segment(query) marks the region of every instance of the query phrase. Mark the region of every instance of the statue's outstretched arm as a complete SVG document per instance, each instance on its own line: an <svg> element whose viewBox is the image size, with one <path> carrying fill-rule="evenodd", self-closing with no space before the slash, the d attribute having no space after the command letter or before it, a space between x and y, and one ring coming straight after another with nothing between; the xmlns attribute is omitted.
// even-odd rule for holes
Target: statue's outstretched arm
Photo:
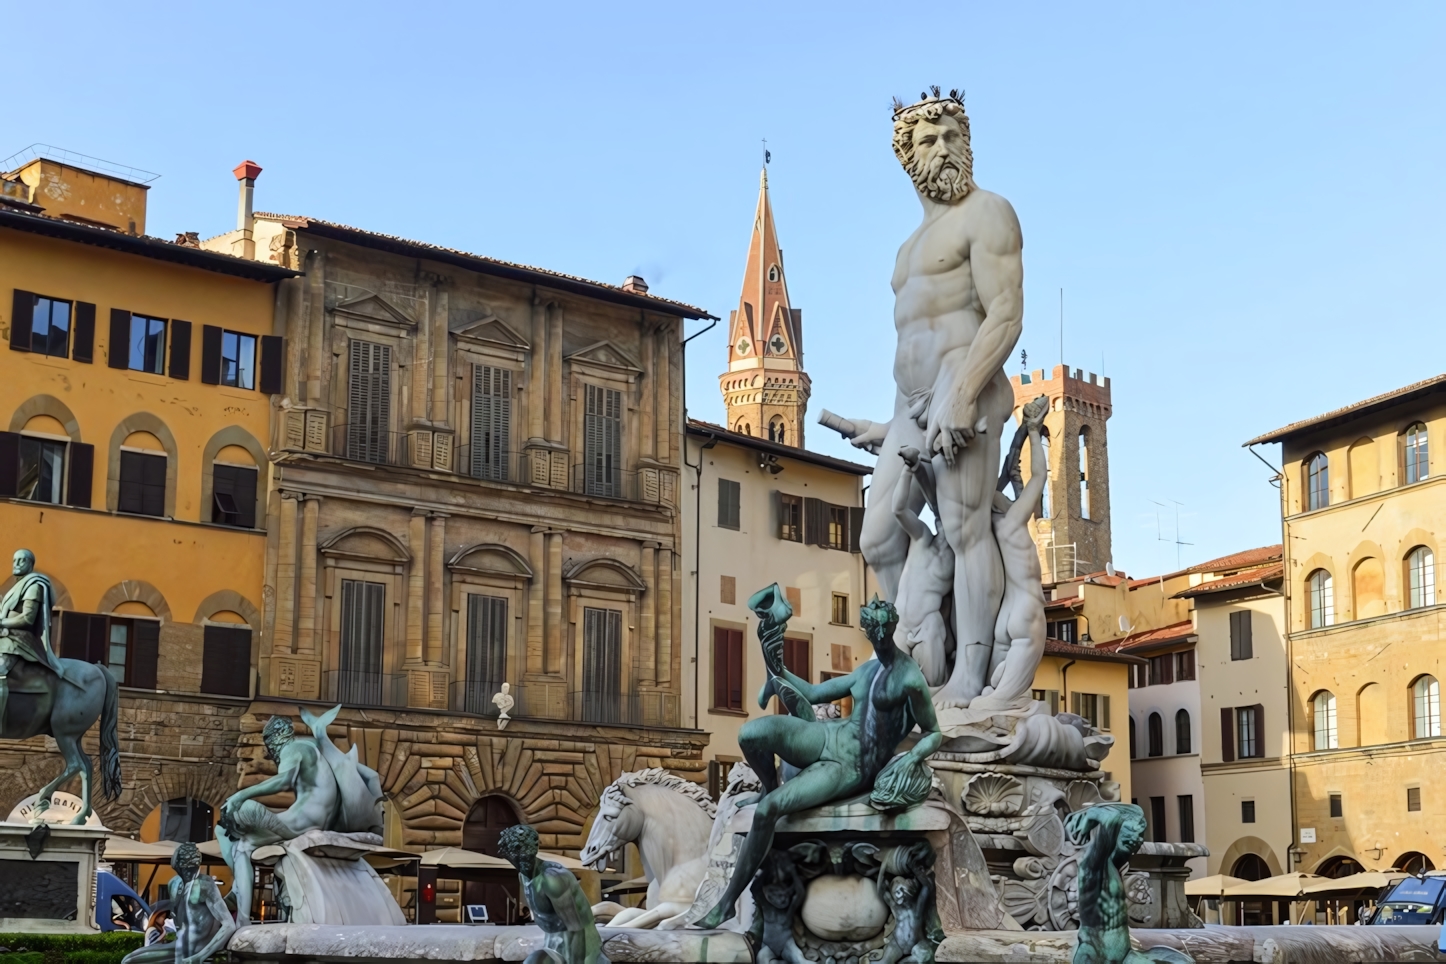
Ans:
<svg viewBox="0 0 1446 964"><path fill-rule="evenodd" d="M222 808L233 810L245 801L255 798L294 789L299 765L293 765L262 782L238 791L225 801Z"/></svg>
<svg viewBox="0 0 1446 964"><path fill-rule="evenodd" d="M1007 512L1006 517L1011 524L1017 527L1025 526L1030 516L1038 507L1047 479L1046 458L1039 429L1036 425L1029 430L1032 474L1021 493Z"/></svg>

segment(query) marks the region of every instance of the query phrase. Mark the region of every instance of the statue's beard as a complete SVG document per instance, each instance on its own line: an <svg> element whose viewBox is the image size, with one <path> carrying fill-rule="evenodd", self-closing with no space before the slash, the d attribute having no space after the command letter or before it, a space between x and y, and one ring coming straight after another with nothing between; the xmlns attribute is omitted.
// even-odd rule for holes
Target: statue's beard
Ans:
<svg viewBox="0 0 1446 964"><path fill-rule="evenodd" d="M908 172L920 193L940 203L949 204L962 199L972 188L972 172L967 158L948 151L941 151L932 156L926 164L917 159Z"/></svg>

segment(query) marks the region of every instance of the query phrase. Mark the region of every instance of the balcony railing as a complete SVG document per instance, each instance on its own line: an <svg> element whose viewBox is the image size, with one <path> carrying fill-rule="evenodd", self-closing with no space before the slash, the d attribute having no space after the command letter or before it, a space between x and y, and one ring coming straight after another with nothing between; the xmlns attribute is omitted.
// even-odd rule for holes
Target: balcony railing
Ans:
<svg viewBox="0 0 1446 964"><path fill-rule="evenodd" d="M332 426L330 452L339 457L354 461L376 464L404 465L409 464L408 433L378 431L368 426L343 423Z"/></svg>
<svg viewBox="0 0 1446 964"><path fill-rule="evenodd" d="M408 675L377 673L352 670L332 670L323 674L324 692L330 694L328 698L333 701L350 705L404 707L408 706Z"/></svg>
<svg viewBox="0 0 1446 964"><path fill-rule="evenodd" d="M499 452L483 450L479 451L470 445L461 445L456 448L454 471L458 474L482 480L519 484L530 483L528 453L514 450Z"/></svg>

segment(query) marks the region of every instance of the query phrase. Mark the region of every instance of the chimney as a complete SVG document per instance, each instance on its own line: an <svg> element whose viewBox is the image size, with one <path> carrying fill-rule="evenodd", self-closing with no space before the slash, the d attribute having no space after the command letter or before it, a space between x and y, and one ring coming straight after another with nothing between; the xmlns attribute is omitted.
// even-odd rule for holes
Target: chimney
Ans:
<svg viewBox="0 0 1446 964"><path fill-rule="evenodd" d="M621 288L622 291L635 294L645 295L648 291L648 286L643 277L636 275L629 275L625 280Z"/></svg>
<svg viewBox="0 0 1446 964"><path fill-rule="evenodd" d="M250 260L255 260L253 201L255 181L263 169L253 161L245 160L234 169L233 173L239 183L238 215L237 228L239 235L232 243L232 254Z"/></svg>

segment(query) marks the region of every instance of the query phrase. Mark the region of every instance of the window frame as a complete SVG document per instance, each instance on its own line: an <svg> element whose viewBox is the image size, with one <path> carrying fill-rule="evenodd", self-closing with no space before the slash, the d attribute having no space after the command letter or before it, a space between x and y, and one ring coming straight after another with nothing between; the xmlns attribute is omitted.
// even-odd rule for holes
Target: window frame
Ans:
<svg viewBox="0 0 1446 964"><path fill-rule="evenodd" d="M1253 798L1246 800L1241 800L1241 824L1247 823L1252 824L1257 823L1256 802Z"/></svg>
<svg viewBox="0 0 1446 964"><path fill-rule="evenodd" d="M1432 674L1423 674L1412 681L1410 689L1412 729L1412 739L1436 738L1442 736L1440 701L1440 683Z"/></svg>
<svg viewBox="0 0 1446 964"><path fill-rule="evenodd" d="M17 434L16 487L15 498L39 504L66 505L70 452L70 440L47 435L31 434L22 430ZM56 495L55 499L38 499L20 493L24 478L25 447L27 442L33 443L42 454L47 446L60 447L60 462L57 470L58 477L52 479L52 488ZM43 472L44 458L37 458L38 468L35 486L39 486Z"/></svg>
<svg viewBox="0 0 1446 964"><path fill-rule="evenodd" d="M831 597L831 625L852 626L849 618L851 610L848 594L844 593L832 592ZM839 619L841 613L843 618Z"/></svg>
<svg viewBox="0 0 1446 964"><path fill-rule="evenodd" d="M1311 698L1312 751L1339 749L1339 738L1337 702L1335 695L1330 690L1319 690Z"/></svg>
<svg viewBox="0 0 1446 964"><path fill-rule="evenodd" d="M1434 552L1429 546L1417 545L1406 554L1406 579L1409 610L1436 605Z"/></svg>
<svg viewBox="0 0 1446 964"><path fill-rule="evenodd" d="M1427 427L1423 422L1417 421L1408 426L1402 433L1402 476L1403 484L1410 485L1424 480L1430 477L1429 466L1429 435Z"/></svg>
<svg viewBox="0 0 1446 964"><path fill-rule="evenodd" d="M1193 721L1187 708L1179 708L1175 715L1175 755L1188 755L1193 753Z"/></svg>
<svg viewBox="0 0 1446 964"><path fill-rule="evenodd" d="M124 515L154 518L166 518L166 500L169 478L169 453L145 449L138 449L122 446L118 454L118 466L116 511ZM128 465L133 467L131 471L138 471L138 467L150 464L151 459L161 460L160 485L140 478L127 478ZM141 486L141 490L137 497L141 505L140 509L127 509L123 507L127 499L128 486ZM158 511L146 511L152 498L159 498Z"/></svg>
<svg viewBox="0 0 1446 964"><path fill-rule="evenodd" d="M1231 662L1253 659L1253 609L1239 609L1228 612Z"/></svg>
<svg viewBox="0 0 1446 964"><path fill-rule="evenodd" d="M1260 741L1261 735L1257 730L1257 716L1254 707L1235 707L1236 759L1258 758L1262 755Z"/></svg>
<svg viewBox="0 0 1446 964"><path fill-rule="evenodd" d="M743 696L746 685L746 667L744 657L744 630L731 626L713 625L712 665L713 669L713 696L710 709L727 713L747 713L743 704Z"/></svg>
<svg viewBox="0 0 1446 964"><path fill-rule="evenodd" d="M257 510L259 502L260 471L258 466L215 461L211 465L212 479L212 500L210 522L217 525L253 530L257 528ZM235 498L234 484L229 482L223 487L217 469L225 469L236 473L249 471L253 476L251 488L252 496L249 509L239 500ZM230 497L235 507L234 513L237 517L235 522L216 517L232 514L231 510L225 510L221 501L223 497ZM245 524L249 517L250 525Z"/></svg>
<svg viewBox="0 0 1446 964"><path fill-rule="evenodd" d="M75 300L60 299L37 293L31 293L34 300L31 311L30 336L30 352L48 357L69 358L71 337L75 324ZM59 352L55 351L52 336L53 332L54 309L55 305L65 305L67 309L64 328ZM41 303L48 303L51 309L46 324L45 344L41 347L36 347L37 333L35 329L35 322L41 307Z"/></svg>
<svg viewBox="0 0 1446 964"><path fill-rule="evenodd" d="M787 493L778 492L778 538L782 541L800 543L804 542L804 497Z"/></svg>
<svg viewBox="0 0 1446 964"><path fill-rule="evenodd" d="M219 385L246 390L255 390L257 377L258 362L259 336L253 334L222 328L221 337ZM241 365L241 347L243 338L251 342L249 370ZM227 354L228 339L235 339L237 354L236 359L228 359ZM243 371L249 371L250 384L240 384L240 376ZM228 381L228 362L235 364L236 368L232 373L236 380Z"/></svg>
<svg viewBox="0 0 1446 964"><path fill-rule="evenodd" d="M1330 504L1329 475L1329 457L1323 452L1315 452L1303 461L1303 510L1309 512L1327 508Z"/></svg>
<svg viewBox="0 0 1446 964"><path fill-rule="evenodd" d="M1309 573L1306 578L1307 595L1308 629L1316 629L1327 628L1335 624L1335 615L1333 595L1333 578L1328 569L1318 568Z"/></svg>
<svg viewBox="0 0 1446 964"><path fill-rule="evenodd" d="M724 477L718 477L718 504L717 527L741 532L741 483Z"/></svg>
<svg viewBox="0 0 1446 964"><path fill-rule="evenodd" d="M144 372L150 374L165 375L165 360L169 331L169 320L130 311L130 324L128 346L128 370ZM147 367L147 353L151 347L155 347L155 355L152 363L154 367ZM143 328L142 334L137 335L137 326L140 322ZM137 359L138 352L140 357L138 364Z"/></svg>
<svg viewBox="0 0 1446 964"><path fill-rule="evenodd" d="M1329 816L1333 819L1343 819L1343 793L1330 793L1328 796Z"/></svg>
<svg viewBox="0 0 1446 964"><path fill-rule="evenodd" d="M1159 712L1153 711L1147 715L1147 757L1152 758L1162 757L1164 753L1163 718Z"/></svg>

